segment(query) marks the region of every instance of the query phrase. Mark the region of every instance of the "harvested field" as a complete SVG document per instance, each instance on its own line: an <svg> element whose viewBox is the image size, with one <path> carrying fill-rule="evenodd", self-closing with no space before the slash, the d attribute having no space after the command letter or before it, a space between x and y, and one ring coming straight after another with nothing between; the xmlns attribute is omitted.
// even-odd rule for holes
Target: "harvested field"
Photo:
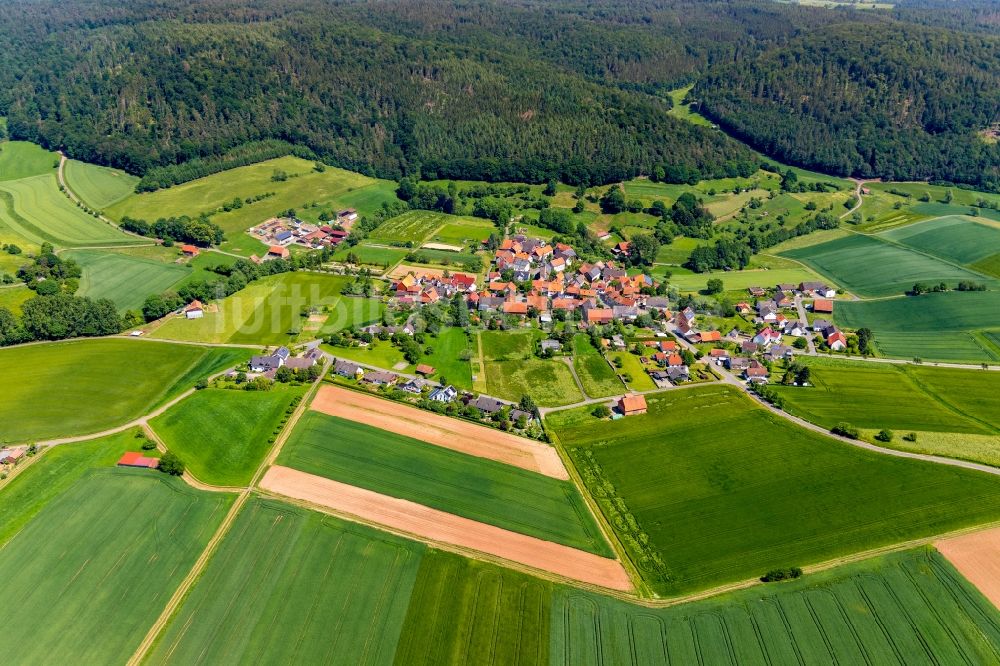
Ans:
<svg viewBox="0 0 1000 666"><path fill-rule="evenodd" d="M375 428L365 424L312 411L303 414L275 463L381 494L409 501L472 520L607 557L614 556L579 491L571 482L556 479L499 462L462 453Z"/></svg>
<svg viewBox="0 0 1000 666"><path fill-rule="evenodd" d="M424 243L421 247L425 249L438 250L456 252L460 252L464 249L462 246L452 245L441 243L432 242L430 243Z"/></svg>
<svg viewBox="0 0 1000 666"><path fill-rule="evenodd" d="M1000 527L940 541L933 544L957 570L979 589L996 607L1000 609Z"/></svg>
<svg viewBox="0 0 1000 666"><path fill-rule="evenodd" d="M269 469L259 484L265 490L333 509L398 530L436 541L489 554L572 579L617 590L628 591L633 587L620 562L456 516L404 500L394 498L276 465Z"/></svg>
<svg viewBox="0 0 1000 666"><path fill-rule="evenodd" d="M418 276L441 277L450 270L444 268L438 269L404 264L400 264L385 276L391 279L399 279L411 272ZM454 270L449 272L455 272Z"/></svg>
<svg viewBox="0 0 1000 666"><path fill-rule="evenodd" d="M312 409L326 414L364 423L371 426L471 455L501 462L563 480L569 477L555 449L539 443L496 430L384 400L377 397L325 384L319 390L311 405Z"/></svg>

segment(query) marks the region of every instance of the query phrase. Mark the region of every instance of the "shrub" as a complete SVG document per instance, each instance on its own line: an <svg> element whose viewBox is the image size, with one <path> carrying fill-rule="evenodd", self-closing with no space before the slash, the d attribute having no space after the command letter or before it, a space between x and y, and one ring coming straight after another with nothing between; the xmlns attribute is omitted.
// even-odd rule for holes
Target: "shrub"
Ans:
<svg viewBox="0 0 1000 666"><path fill-rule="evenodd" d="M158 469L164 473L176 476L181 476L185 469L184 463L172 452L167 451L160 460Z"/></svg>
<svg viewBox="0 0 1000 666"><path fill-rule="evenodd" d="M803 571L798 567L792 567L787 569L778 569L770 570L759 579L763 582L778 582L778 581L795 579L801 577Z"/></svg>
<svg viewBox="0 0 1000 666"><path fill-rule="evenodd" d="M886 429L882 429L875 435L875 439L882 442L891 442L894 436L891 430Z"/></svg>
<svg viewBox="0 0 1000 666"><path fill-rule="evenodd" d="M859 430L848 422L840 422L830 430L834 434L853 439L857 439L859 435Z"/></svg>
<svg viewBox="0 0 1000 666"><path fill-rule="evenodd" d="M610 417L611 413L610 409L605 405L599 405L592 410L592 415L597 418L602 419Z"/></svg>
<svg viewBox="0 0 1000 666"><path fill-rule="evenodd" d="M917 440L917 435L914 431L903 436L903 439L910 442L916 442Z"/></svg>

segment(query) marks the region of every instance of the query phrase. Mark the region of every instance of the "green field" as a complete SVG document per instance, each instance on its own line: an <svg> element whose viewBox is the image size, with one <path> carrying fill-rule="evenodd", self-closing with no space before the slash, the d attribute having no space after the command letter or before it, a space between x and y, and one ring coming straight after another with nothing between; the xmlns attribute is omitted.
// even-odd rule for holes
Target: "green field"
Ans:
<svg viewBox="0 0 1000 666"><path fill-rule="evenodd" d="M106 298L112 300L119 310L138 310L147 296L164 292L175 286L191 274L192 270L186 266L130 256L126 254L93 250L74 250L63 255L77 262L84 269L77 295L93 298Z"/></svg>
<svg viewBox="0 0 1000 666"><path fill-rule="evenodd" d="M252 499L243 510L219 550L150 655L148 664L288 663L315 664L391 664L424 547L375 530L269 500Z"/></svg>
<svg viewBox="0 0 1000 666"><path fill-rule="evenodd" d="M373 245L367 240L355 246L342 248L334 254L334 259L338 261L344 261L350 253L356 255L361 264L383 267L390 267L401 261L410 250Z"/></svg>
<svg viewBox="0 0 1000 666"><path fill-rule="evenodd" d="M370 234L371 239L392 242L411 242L417 246L429 238L431 233L438 229L449 220L457 219L443 213L421 210L411 210L384 222Z"/></svg>
<svg viewBox="0 0 1000 666"><path fill-rule="evenodd" d="M994 663L1000 656L1000 614L936 552L919 550L866 561L770 587L759 588L660 610L646 609L569 588L558 588L551 602L552 625L549 663L556 664L812 664L837 664Z"/></svg>
<svg viewBox="0 0 1000 666"><path fill-rule="evenodd" d="M0 404L0 419L5 425L0 434L0 442L18 442L84 434L123 424L148 412L158 404L191 387L198 379L231 366L249 357L249 350L198 347L116 339L98 339L0 349L0 385L8 387Z"/></svg>
<svg viewBox="0 0 1000 666"><path fill-rule="evenodd" d="M31 177L43 174L54 173L59 160L59 156L33 143L22 141L2 141L0 145L0 181L8 181Z"/></svg>
<svg viewBox="0 0 1000 666"><path fill-rule="evenodd" d="M789 268L744 270L740 271L724 271L673 275L668 281L670 285L675 287L682 292L691 293L701 291L707 288L707 280L714 279L722 279L724 291L745 291L749 286L773 287L780 283L787 283L798 284L804 281L822 281L822 278L812 271L804 267L791 267Z"/></svg>
<svg viewBox="0 0 1000 666"><path fill-rule="evenodd" d="M918 282L936 284L943 281L953 288L957 282L964 280L983 282L982 276L929 256L868 236L855 234L845 237L800 249L785 251L783 255L802 261L855 294L865 297L878 297L904 294Z"/></svg>
<svg viewBox="0 0 1000 666"><path fill-rule="evenodd" d="M464 246L470 243L480 243L485 240L496 231L496 226L489 221L477 218L448 218L443 225L427 241L460 246Z"/></svg>
<svg viewBox="0 0 1000 666"><path fill-rule="evenodd" d="M209 540L233 498L229 495L199 492L188 487L181 481L150 470L103 470L90 472L50 503L0 550L0 574L5 582L0 589L0 622L19 638L4 647L4 659L10 663L123 663L131 656Z"/></svg>
<svg viewBox="0 0 1000 666"><path fill-rule="evenodd" d="M337 309L341 291L350 278L301 272L271 276L255 281L242 290L217 302L218 312L206 312L202 318L191 320L180 317L170 319L152 333L152 337L175 340L219 343L280 345L295 341L304 330L305 319L302 315L303 309L330 307ZM355 302L347 303L345 298L343 317L355 315ZM363 308L359 305L357 314L364 315ZM315 331L308 336L315 337Z"/></svg>
<svg viewBox="0 0 1000 666"><path fill-rule="evenodd" d="M413 592L395 659L396 666L490 664L518 664L526 666L556 664L548 659L550 638L549 632L554 620L550 609L554 585L523 573L436 550L428 550L424 556Z"/></svg>
<svg viewBox="0 0 1000 666"><path fill-rule="evenodd" d="M486 394L516 402L524 395L528 395L540 406L546 407L570 404L584 399L573 379L569 368L560 361L533 358L521 361L485 361L486 377Z"/></svg>
<svg viewBox="0 0 1000 666"><path fill-rule="evenodd" d="M573 361L574 367L588 396L592 398L611 396L623 393L625 388L615 372L592 343L589 336L584 334L576 334L573 340Z"/></svg>
<svg viewBox="0 0 1000 666"><path fill-rule="evenodd" d="M436 369L435 378L439 380L443 379L461 389L472 390L472 369L468 359L471 354L471 344L466 330L461 328L453 327L442 328L437 337L427 337L425 348L429 347L433 350L432 354L424 356L419 362L430 365ZM461 360L464 355L467 360Z"/></svg>
<svg viewBox="0 0 1000 666"><path fill-rule="evenodd" d="M926 253L934 255L955 263L969 266L996 253L1000 247L1000 226L978 222L966 216L947 216L896 228L879 234L880 238L886 239Z"/></svg>
<svg viewBox="0 0 1000 666"><path fill-rule="evenodd" d="M266 455L286 413L293 399L304 394L305 388L278 384L268 391L250 391L210 388L198 391L150 422L151 427L163 439L169 450L175 452L185 463L188 470L201 482L219 486L247 486Z"/></svg>
<svg viewBox="0 0 1000 666"><path fill-rule="evenodd" d="M60 495L91 470L112 467L125 451L139 451L146 438L135 436L142 433L136 428L116 434L83 442L61 445L46 449L15 477L11 478L5 485L0 485L0 551L5 542L15 535L51 501Z"/></svg>
<svg viewBox="0 0 1000 666"><path fill-rule="evenodd" d="M277 463L389 496L408 500L456 515L539 538L610 557L612 553L579 493L572 484L498 462L468 455L344 419L309 411L300 420L279 457Z"/></svg>
<svg viewBox="0 0 1000 666"><path fill-rule="evenodd" d="M49 242L58 247L107 246L119 246L143 242L120 231L114 226L88 215L70 201L58 188L55 174L45 174L28 178L0 183L0 221L21 237L36 243Z"/></svg>
<svg viewBox="0 0 1000 666"><path fill-rule="evenodd" d="M985 474L871 453L801 429L755 405L749 398L731 387L714 386L648 395L649 414L616 421L598 421L584 408L555 413L546 418L549 426L569 452L590 491L612 523L650 588L662 594L677 594L756 577L773 568L812 564L862 551L1000 518L1000 480Z"/></svg>
<svg viewBox="0 0 1000 666"><path fill-rule="evenodd" d="M396 654L396 665L447 664L597 665L710 664L826 664L994 663L1000 656L1000 614L936 552L924 549L878 558L811 575L794 582L761 587L662 609L647 608L525 576L521 573L430 549L424 556Z"/></svg>
<svg viewBox="0 0 1000 666"><path fill-rule="evenodd" d="M785 410L828 428L844 420L860 428L876 430L886 428L897 431L928 431L982 434L1000 434L1000 400L995 389L1000 385L1000 375L974 370L958 370L928 367L924 368L804 357L801 361L811 368L810 387L774 386L785 402Z"/></svg>
<svg viewBox="0 0 1000 666"><path fill-rule="evenodd" d="M619 372L623 375L628 375L627 384L631 390L638 391L654 390L656 386L652 379L646 372L646 365L642 364L638 356L626 351L617 351L615 352L608 352L608 356L613 362L617 359L621 361L622 366Z"/></svg>
<svg viewBox="0 0 1000 666"><path fill-rule="evenodd" d="M1000 349L983 336L975 335L976 331L1000 329L1000 291L981 292L951 292L924 294L920 296L868 301L839 301L835 314L835 323L848 328L869 327L874 333L877 347L880 353L887 356L945 361L971 362L1000 360Z"/></svg>
<svg viewBox="0 0 1000 666"><path fill-rule="evenodd" d="M69 189L91 209L100 211L132 194L139 178L119 170L69 159L64 168L64 178Z"/></svg>
<svg viewBox="0 0 1000 666"><path fill-rule="evenodd" d="M175 215L195 216L203 212L212 212L236 197L246 199L272 192L276 195L228 212L219 212L212 216L212 221L224 229L231 240L248 228L260 223L284 210L294 207L305 219L310 219L309 213L320 208L304 209L305 205L314 202L336 208L355 205L361 215L373 213L384 202L395 198L393 184L364 176L360 174L331 167L320 173L313 171L313 162L290 156L270 160L221 172L169 188L130 196L108 208L107 214L116 220L126 216L154 221L160 217ZM271 180L276 171L283 171L290 177L281 183ZM372 197L364 196L371 189Z"/></svg>

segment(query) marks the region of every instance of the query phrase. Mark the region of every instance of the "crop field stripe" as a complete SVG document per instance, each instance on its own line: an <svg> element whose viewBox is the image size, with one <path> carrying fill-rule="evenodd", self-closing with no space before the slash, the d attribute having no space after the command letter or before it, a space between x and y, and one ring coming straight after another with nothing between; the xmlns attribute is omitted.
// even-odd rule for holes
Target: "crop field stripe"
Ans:
<svg viewBox="0 0 1000 666"><path fill-rule="evenodd" d="M272 500L253 498L249 502L200 579L185 600L150 657L150 663L219 663L223 662L384 664L391 662L403 620L423 546Z"/></svg>

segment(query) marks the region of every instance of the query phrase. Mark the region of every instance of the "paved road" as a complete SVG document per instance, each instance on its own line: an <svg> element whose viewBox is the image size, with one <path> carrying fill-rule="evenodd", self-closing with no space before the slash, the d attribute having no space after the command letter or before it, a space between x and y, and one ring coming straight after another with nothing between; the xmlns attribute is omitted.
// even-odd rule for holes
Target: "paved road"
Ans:
<svg viewBox="0 0 1000 666"><path fill-rule="evenodd" d="M808 320L805 307L801 295L796 295L794 300L800 322L808 327ZM808 349L809 354L816 354L816 348L813 335L807 331L805 336L807 341Z"/></svg>

